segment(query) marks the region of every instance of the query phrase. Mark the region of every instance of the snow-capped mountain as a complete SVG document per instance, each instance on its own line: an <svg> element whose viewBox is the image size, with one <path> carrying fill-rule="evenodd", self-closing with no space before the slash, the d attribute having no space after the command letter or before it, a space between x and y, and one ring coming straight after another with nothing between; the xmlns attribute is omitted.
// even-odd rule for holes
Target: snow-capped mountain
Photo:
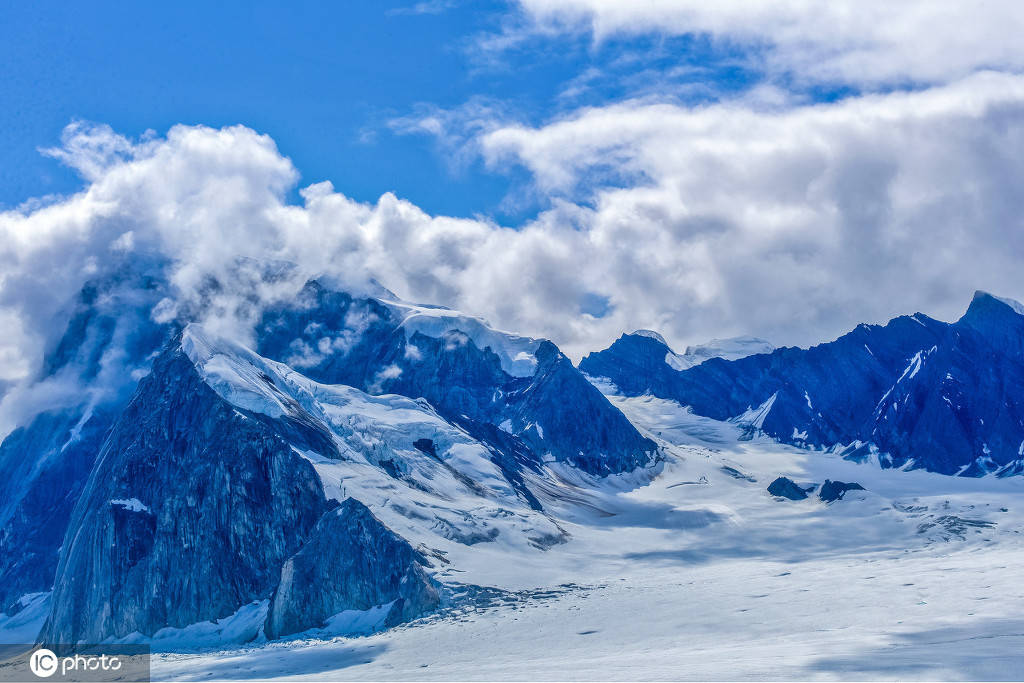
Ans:
<svg viewBox="0 0 1024 683"><path fill-rule="evenodd" d="M754 337L738 337L721 340L713 340L701 345L688 346L683 353L677 353L670 348L664 337L655 331L642 329L629 334L623 334L607 349L601 352L591 353L580 362L579 368L593 378L603 378L616 381L618 388L630 395L640 394L664 383L671 383L678 373L701 364L712 358L735 360L752 355L772 352L775 348L768 341Z"/></svg>
<svg viewBox="0 0 1024 683"><path fill-rule="evenodd" d="M623 335L616 341L627 343L630 337L644 337L653 339L666 347L665 363L676 370L684 370L699 364L711 358L721 358L733 360L760 353L770 353L775 347L768 341L755 337L743 336L721 339L714 339L702 344L687 346L683 353L679 354L671 350L668 344L660 334L652 330L640 329L628 335Z"/></svg>
<svg viewBox="0 0 1024 683"><path fill-rule="evenodd" d="M264 601L267 635L282 635L322 627L336 613L378 610L380 624L396 624L438 606L437 590L418 565L430 563L422 553L447 553L450 546L495 542L543 549L566 540L563 531L547 516L524 480L546 477L542 462L505 461L494 449L441 417L428 401L389 394L374 396L349 386L321 384L192 324L155 359L152 369L108 433L71 518L56 575L51 612L41 637L54 643L136 638L234 615L252 603ZM361 519L359 531L350 531L352 514ZM343 532L352 534L353 541L338 545Z"/></svg>
<svg viewBox="0 0 1024 683"><path fill-rule="evenodd" d="M268 310L257 329L257 352L269 358L280 359L319 382L354 386L374 394L391 393L427 399L442 415L507 454L525 448L535 459L565 462L595 475L631 471L649 460L654 444L640 436L631 423L602 396L551 342L524 338L493 331L478 319L443 310L407 305L371 298L355 298L311 280L295 301Z"/></svg>
<svg viewBox="0 0 1024 683"><path fill-rule="evenodd" d="M405 304L384 291L381 298L355 296L309 281L295 301L265 310L254 331L258 353L187 321L196 311L157 315L165 288L156 279L126 277L88 287L72 312L67 330L49 353L39 385L74 380L87 394L40 412L0 444L5 491L0 530L0 610L10 617L52 589L43 638L56 642L149 638L158 632L226 619L247 622L249 631L278 635L322 627L342 611L359 623L394 624L437 606L436 587L418 567L480 543L542 551L567 539L564 532L546 513L540 499L570 481L634 470L653 461L657 449L551 343L492 330L482 320L444 309ZM346 586L318 585L320 602L304 598L305 584L279 591L294 573L325 579L341 567L353 578ZM363 542L334 557L316 547L344 530ZM351 565L355 558L372 555L378 563ZM338 515L354 499L365 506Z"/></svg>
<svg viewBox="0 0 1024 683"><path fill-rule="evenodd" d="M133 638L231 616L255 602L263 602L266 634L281 635L322 627L335 613L378 611L381 623L394 625L438 606L437 590L420 566L430 563L409 541L433 552L441 544L487 542L505 533L509 543L559 543L562 531L514 490L485 447L439 417L427 403L394 396L372 397L352 388L318 385L286 367L190 325L160 356L109 433L73 515L57 573L49 617L41 637L54 643Z"/></svg>
<svg viewBox="0 0 1024 683"><path fill-rule="evenodd" d="M405 303L381 287L353 294L315 279L296 284L291 295L256 305L244 340L219 328L213 302L167 307L168 286L159 277L126 271L114 279L89 285L67 313L66 331L50 345L35 390L61 400L45 403L0 445L0 622L48 642L105 641L171 643L243 643L298 634L333 635L371 631L422 617L458 600L460 573L514 562L543 566L542 556L561 553L588 514L604 517L611 493L646 485L683 456L686 441L710 432L827 448L855 462L877 456L884 467L904 464L951 474L1020 473L1024 376L1024 308L979 292L963 319L948 325L919 314L878 326L863 325L836 341L808 349L776 349L754 337L717 341L676 353L654 332L639 330L574 366L552 342L495 330L480 319L439 307ZM794 485L828 505L842 501L825 490L860 491L848 471ZM730 485L772 492L733 463L716 469ZM277 285L295 273L279 264L257 268L253 286ZM611 397L595 388L614 384Z"/></svg>
<svg viewBox="0 0 1024 683"><path fill-rule="evenodd" d="M941 473L969 476L1019 474L1024 468L1024 311L1018 303L978 291L962 319L948 325L919 313L894 319L884 326L862 325L837 340L806 349L786 348L736 359L711 359L694 367L677 369L665 359L671 352L661 339L647 335L624 336L604 351L587 356L579 366L588 375L606 378L625 395L651 394L678 401L700 415L720 420L738 420L785 443L820 448L840 448L851 458L878 457L882 466L922 468Z"/></svg>

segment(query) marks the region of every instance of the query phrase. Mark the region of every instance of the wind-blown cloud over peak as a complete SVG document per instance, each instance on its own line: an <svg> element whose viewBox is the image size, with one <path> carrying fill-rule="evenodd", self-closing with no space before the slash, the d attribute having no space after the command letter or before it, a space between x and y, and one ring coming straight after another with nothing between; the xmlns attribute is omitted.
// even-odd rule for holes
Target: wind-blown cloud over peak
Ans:
<svg viewBox="0 0 1024 683"><path fill-rule="evenodd" d="M201 126L175 126L163 138L150 133L137 141L118 135L107 126L76 123L67 128L60 147L46 152L79 171L86 183L81 193L31 202L0 214L0 313L9 332L0 344L0 381L24 377L41 368L43 350L53 348L68 319L73 302L86 281L102 281L127 270L157 277L168 285L167 295L153 306L150 317L159 321L199 316L218 333L246 342L253 323L267 304L294 297L308 277L325 276L351 291L369 290L372 277L428 301L457 302L465 286L461 280L491 238L510 233L484 221L433 217L387 192L374 205L358 203L335 191L329 182L313 184L300 190L301 204L289 204L286 198L300 177L291 162L279 152L273 140L242 126L214 129ZM276 267L277 262L295 264L292 268Z"/></svg>
<svg viewBox="0 0 1024 683"><path fill-rule="evenodd" d="M0 305L20 312L37 334L47 327L49 319L75 295L85 281L117 270L125 263L174 263L173 281L183 292L197 288L202 278L218 272L250 249L259 256L275 254L287 241L280 218L274 212L283 209L284 194L299 177L290 162L279 154L272 140L240 126L217 130L204 127L175 126L164 139L153 136L134 142L116 134L108 127L75 123L66 129L61 148L46 151L79 171L88 184L79 194L0 213L0 231L4 238L0 253L5 275L0 292Z"/></svg>

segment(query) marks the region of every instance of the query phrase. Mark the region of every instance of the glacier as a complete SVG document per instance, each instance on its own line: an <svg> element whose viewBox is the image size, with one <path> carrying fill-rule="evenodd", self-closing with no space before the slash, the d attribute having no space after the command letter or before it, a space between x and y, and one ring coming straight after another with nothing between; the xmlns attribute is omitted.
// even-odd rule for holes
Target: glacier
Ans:
<svg viewBox="0 0 1024 683"><path fill-rule="evenodd" d="M580 488L550 508L572 539L541 554L525 548L458 560L461 581L491 587L485 597L466 589L454 603L407 626L363 636L319 636L222 648L201 653L157 655L153 675L162 680L301 677L317 680L522 680L526 679L687 680L801 679L1000 680L1014 677L1022 665L1019 607L1024 598L1012 567L1024 554L1021 478L955 478L922 470L898 471L781 444L762 433L741 441L742 426L705 418L665 398L612 395L610 399L667 452L658 475L638 482L620 474ZM865 487L829 504L816 495L794 502L777 503L765 488L780 474L799 482L856 481Z"/></svg>
<svg viewBox="0 0 1024 683"><path fill-rule="evenodd" d="M751 336L710 342L676 353L656 331L638 330L575 365L551 342L494 329L481 318L440 307L404 302L380 286L354 293L314 278L253 314L249 334L238 335L201 312L165 306L169 286L151 273L127 270L112 281L91 283L67 309L65 331L51 346L36 383L83 389L30 415L0 443L0 641L149 643L157 680L300 677L319 679L728 678L999 678L1020 669L1019 592L1012 570L1022 553L1020 389L1024 323L1020 305L979 291L962 319L948 324L915 313L809 349L778 348ZM281 264L257 270L278 278L291 270Z"/></svg>

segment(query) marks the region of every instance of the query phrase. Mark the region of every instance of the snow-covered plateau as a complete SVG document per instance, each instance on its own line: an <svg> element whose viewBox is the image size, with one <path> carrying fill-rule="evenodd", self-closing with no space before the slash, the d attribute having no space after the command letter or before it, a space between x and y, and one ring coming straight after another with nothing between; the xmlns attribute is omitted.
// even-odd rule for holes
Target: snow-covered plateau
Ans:
<svg viewBox="0 0 1024 683"><path fill-rule="evenodd" d="M153 675L160 680L262 679L327 680L542 680L947 679L1000 680L1019 678L1024 670L1024 592L1018 568L1024 556L1022 478L958 478L921 471L899 471L781 445L762 437L741 441L742 426L697 417L675 403L651 397L612 397L613 403L664 448L665 460L647 473L654 479L623 475L574 489L575 496L543 502L572 539L545 551L497 543L464 547L437 577L453 586L464 585L438 613L387 631L359 637L301 638L194 653L165 653L155 657ZM772 497L765 487L781 475L808 487L829 480L859 483L865 487L827 505L814 494L799 502Z"/></svg>

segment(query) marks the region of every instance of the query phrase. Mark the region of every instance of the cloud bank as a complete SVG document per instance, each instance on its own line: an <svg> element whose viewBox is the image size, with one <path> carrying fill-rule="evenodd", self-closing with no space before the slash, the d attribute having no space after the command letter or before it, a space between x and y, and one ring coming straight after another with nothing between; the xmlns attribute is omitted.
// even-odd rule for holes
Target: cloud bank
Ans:
<svg viewBox="0 0 1024 683"><path fill-rule="evenodd" d="M518 0L529 23L518 30L546 34L569 31L589 31L598 42L612 36L651 33L666 35L706 34L715 41L757 48L766 73L808 83L837 81L871 88L881 85L936 84L961 78L981 69L1021 70L1024 66L1024 44L1018 39L1024 29L1024 5L1013 0L991 0L982 4L952 0L762 0L647 0L624 2L617 0Z"/></svg>
<svg viewBox="0 0 1024 683"><path fill-rule="evenodd" d="M325 182L305 186L298 206L285 200L300 175L271 139L246 128L173 127L165 136L130 141L104 126L72 125L53 154L80 171L88 183L81 193L0 213L0 315L7 333L0 347L0 379L10 380L30 374L68 303L85 281L133 262L163 263L172 289L151 314L159 319L203 300L210 324L244 341L262 304L291 296L306 275L327 274L356 289L374 278L407 299L444 304L486 317L498 327L551 338L574 357L603 346L625 329L656 328L677 346L732 334L751 333L785 344L810 344L839 334L856 324L919 310L951 319L963 309L975 287L1015 297L1024 294L1022 202L1019 185L1024 165L1024 77L983 72L953 84L917 92L876 95L777 111L724 103L698 107L630 102L584 111L540 127L505 125L480 133L473 144L490 166L524 165L553 205L536 219L514 229L483 220L432 216L389 193L373 204L354 202ZM237 265L239 256L295 262L299 274L266 285ZM210 292L210 278L235 285Z"/></svg>

